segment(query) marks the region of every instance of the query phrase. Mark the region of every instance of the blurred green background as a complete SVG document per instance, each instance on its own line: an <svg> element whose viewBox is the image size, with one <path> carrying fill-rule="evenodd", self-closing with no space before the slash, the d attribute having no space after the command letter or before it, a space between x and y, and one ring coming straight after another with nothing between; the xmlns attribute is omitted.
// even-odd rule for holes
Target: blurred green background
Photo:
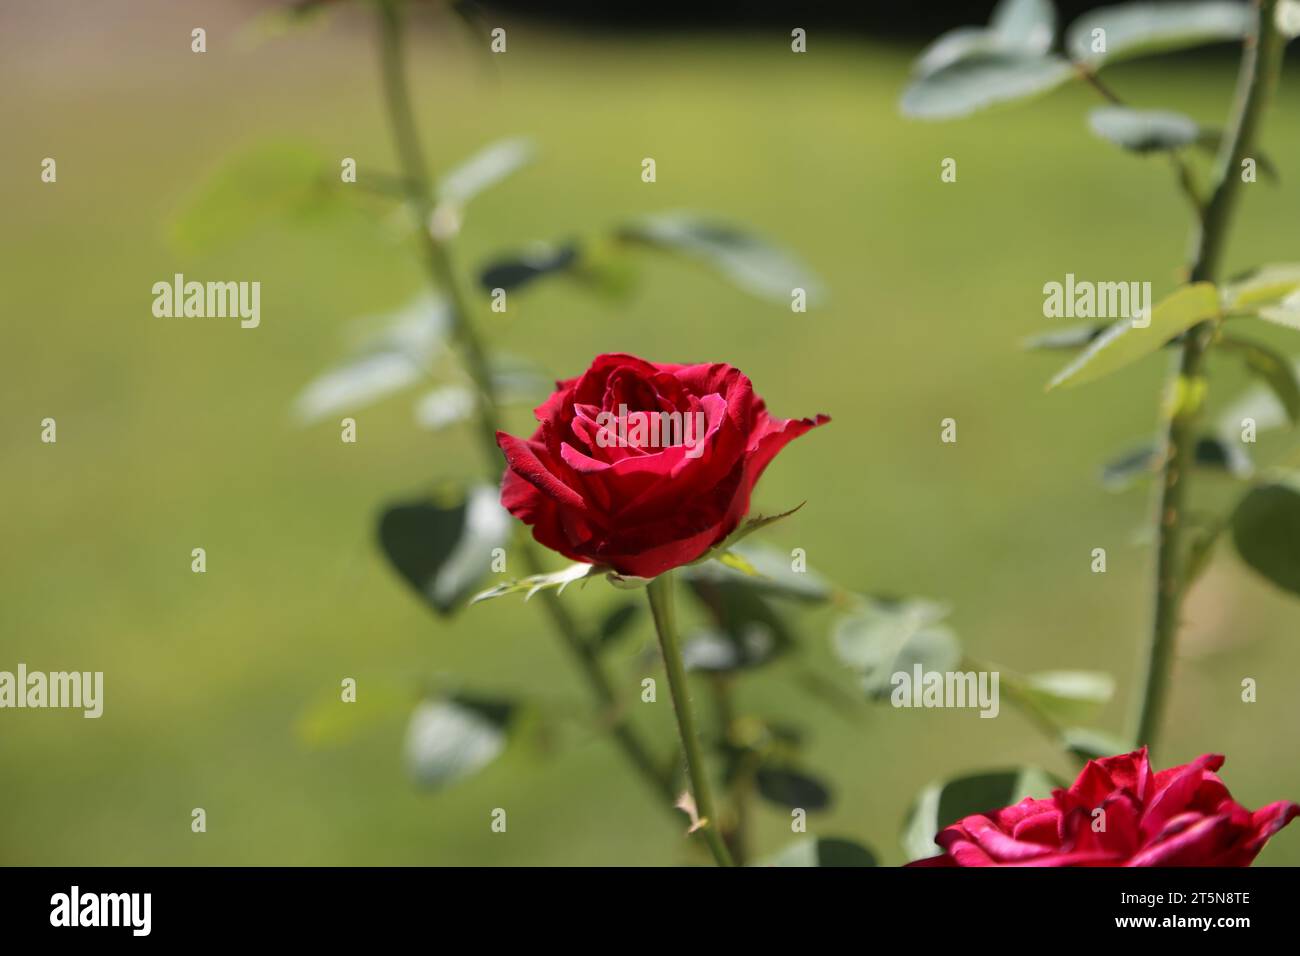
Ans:
<svg viewBox="0 0 1300 956"><path fill-rule="evenodd" d="M402 717L382 716L337 747L305 747L295 727L305 709L352 675L365 709L368 689L457 674L469 688L542 697L581 715L586 693L536 608L505 599L438 621L384 565L371 531L380 503L480 469L469 432L420 433L405 396L358 412L359 443L341 444L334 424L295 428L287 409L302 386L337 357L348 320L403 305L423 284L415 256L361 226L271 229L209 256L182 255L168 240L169 223L222 157L273 138L303 140L369 169L395 167L379 96L373 26L359 13L254 46L240 40L249 9L184 2L113 6L7 3L0 38L4 296L0 668L104 670L105 716L94 722L71 710L0 713L0 862L14 864L666 864L701 861L603 739L575 721L445 792L420 793L402 771ZM796 250L829 284L830 300L804 314L747 298L704 271L667 259L647 259L640 296L618 307L559 280L519 294L485 331L492 341L569 377L600 351L625 350L663 361L726 360L747 372L778 416L833 415L833 423L789 447L759 485L757 508L809 504L765 536L850 588L945 598L969 653L1019 670L1083 668L1114 672L1120 689L1099 724L1123 727L1147 611L1146 490L1111 495L1097 481L1101 462L1152 433L1163 357L1081 390L1043 394L1062 355L1022 353L1017 341L1051 326L1042 316L1042 284L1065 277L1153 280L1157 297L1178 282L1190 225L1165 162L1135 159L1092 137L1084 121L1096 95L1076 84L1032 103L938 126L902 120L895 109L914 48L810 34L808 55L791 55L787 32L634 37L556 32L510 24L509 52L484 67L461 32L434 20L411 40L417 106L431 160L440 170L501 136L532 136L540 160L474 202L459 247L460 266L477 267L494 252L590 232L641 212L688 207L746 223ZM1248 573L1225 547L1188 601L1160 765L1224 751L1228 786L1246 806L1300 796L1295 730L1300 721L1300 607ZM858 838L899 864L898 825L918 788L951 772L1034 762L1068 776L1073 766L1005 703L1002 717L866 706L848 720L776 665L739 685L741 708L810 727L807 764L833 780L835 806L810 818L810 833ZM1246 188L1227 269L1300 258L1295 70L1289 70L1264 139L1284 182ZM1231 57L1203 53L1114 68L1106 76L1129 100L1220 122L1236 70ZM190 278L261 280L262 327L245 332L232 321L154 319L150 286L180 270ZM812 664L851 692L853 680L830 656L822 611L798 618ZM650 633L646 619L614 661L635 696ZM664 698L633 710L663 754L671 738L671 713ZM763 852L790 842L788 813L764 808L756 821ZM588 620L616 597L602 584L563 597ZM1300 831L1277 836L1259 862L1300 865ZM1224 478L1197 480L1197 506L1225 506L1236 492ZM1234 397L1245 382L1229 364L1212 369L1214 397ZM1288 454L1288 437L1262 436L1261 462ZM1108 548L1109 573L1089 573L1092 548ZM959 443L940 444L939 421L958 419ZM58 444L38 441L43 417L58 419ZM941 158L958 159L958 183L940 183ZM38 180L44 156L58 159L57 185ZM189 31L208 29L208 53L190 53ZM191 548L207 548L208 573L190 573ZM1240 702L1240 680L1258 679L1258 703ZM507 807L509 832L491 833L489 813ZM1300 351L1284 332L1258 329L1255 336ZM640 182L643 156L657 159L658 182ZM190 832L191 808L207 810L207 833Z"/></svg>

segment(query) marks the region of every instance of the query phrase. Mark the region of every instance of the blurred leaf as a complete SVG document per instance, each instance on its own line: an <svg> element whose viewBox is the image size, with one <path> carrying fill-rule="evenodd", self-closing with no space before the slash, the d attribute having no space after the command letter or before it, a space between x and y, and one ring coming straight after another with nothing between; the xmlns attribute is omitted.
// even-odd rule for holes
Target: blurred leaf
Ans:
<svg viewBox="0 0 1300 956"><path fill-rule="evenodd" d="M1292 483L1275 483L1254 488L1241 499L1231 517L1233 541L1242 560L1258 573L1279 587L1294 594L1300 594L1300 491Z"/></svg>
<svg viewBox="0 0 1300 956"><path fill-rule="evenodd" d="M1269 387L1282 405L1292 426L1300 422L1300 385L1292 362L1267 346L1227 335L1222 335L1217 344L1240 355L1251 373Z"/></svg>
<svg viewBox="0 0 1300 956"><path fill-rule="evenodd" d="M309 702L295 721L295 734L304 746L315 749L341 745L352 741L371 729L408 713L412 696L410 688L398 682L376 678L358 678L355 701L343 701L341 685L326 687Z"/></svg>
<svg viewBox="0 0 1300 956"><path fill-rule="evenodd" d="M1067 670L1040 672L1021 677L1004 673L1003 680L1027 699L1031 706L1058 726L1091 719L1101 707L1111 699L1114 691L1114 680L1109 673Z"/></svg>
<svg viewBox="0 0 1300 956"><path fill-rule="evenodd" d="M506 544L512 529L511 518L499 504L497 488L479 484L463 496L448 490L439 497L388 506L381 515L378 532L381 547L396 571L440 614L447 615L458 609L489 571L493 550Z"/></svg>
<svg viewBox="0 0 1300 956"><path fill-rule="evenodd" d="M1115 735L1089 728L1074 727L1063 730L1062 737L1067 750L1077 756L1089 760L1128 753L1134 749L1128 742Z"/></svg>
<svg viewBox="0 0 1300 956"><path fill-rule="evenodd" d="M597 636L598 643L602 646L608 646L615 643L627 634L640 615L642 607L642 603L635 601L624 601L614 606L601 620Z"/></svg>
<svg viewBox="0 0 1300 956"><path fill-rule="evenodd" d="M727 566L725 562L713 561L687 566L682 575L688 580L715 580L747 587L766 595L791 598L811 602L821 602L831 599L832 588L825 578L813 570L797 571L792 567L792 556L772 546L745 540L730 550L742 558L756 574L748 574Z"/></svg>
<svg viewBox="0 0 1300 956"><path fill-rule="evenodd" d="M867 848L849 840L808 836L789 845L781 851L760 862L758 866L787 867L873 867L878 865L875 855Z"/></svg>
<svg viewBox="0 0 1300 956"><path fill-rule="evenodd" d="M523 288L543 276L566 272L576 263L579 250L576 242L568 242L561 245L554 245L538 243L520 253L496 260L484 269L480 276L480 286L489 292L500 287L508 292Z"/></svg>
<svg viewBox="0 0 1300 956"><path fill-rule="evenodd" d="M472 417L475 409L474 393L469 387L458 385L439 386L419 399L414 409L414 414L417 425L428 430L436 431Z"/></svg>
<svg viewBox="0 0 1300 956"><path fill-rule="evenodd" d="M317 377L300 392L293 403L293 415L300 424L311 424L340 413L354 413L374 402L418 382L432 362L443 352L450 327L450 313L444 301L424 295L392 315L361 320L360 325L383 324L381 329L364 337L351 357Z"/></svg>
<svg viewBox="0 0 1300 956"><path fill-rule="evenodd" d="M310 148L296 143L271 143L227 158L187 201L173 223L172 234L175 241L189 252L208 253L274 221L316 221L340 208L343 195L335 168Z"/></svg>
<svg viewBox="0 0 1300 956"><path fill-rule="evenodd" d="M1157 110L1139 110L1118 106L1102 106L1094 109L1089 115L1089 127L1097 135L1127 150L1139 153L1174 150L1195 143L1199 135L1199 129L1195 121L1180 113Z"/></svg>
<svg viewBox="0 0 1300 956"><path fill-rule="evenodd" d="M1226 307L1234 311L1243 311L1265 306L1277 306L1300 291L1300 264L1286 263L1261 266L1236 277L1224 286L1223 294Z"/></svg>
<svg viewBox="0 0 1300 956"><path fill-rule="evenodd" d="M676 211L647 216L617 229L617 238L624 243L645 245L661 250L682 255L709 266L743 291L760 298L790 304L793 289L800 288L805 291L807 304L813 304L822 297L821 281L792 254L734 226L709 220L688 212Z"/></svg>
<svg viewBox="0 0 1300 956"><path fill-rule="evenodd" d="M905 115L923 119L947 119L960 117L1001 102L1029 97L1047 92L1074 77L1074 69L1069 62L1055 55L984 54L967 57L914 80L904 92L900 107Z"/></svg>
<svg viewBox="0 0 1300 956"><path fill-rule="evenodd" d="M559 571L533 575L520 579L500 584L474 595L470 603L476 603L510 594L525 592L525 600L531 599L539 591L554 589L561 594L571 583L603 575L613 578L616 574L608 567L583 563L574 563Z"/></svg>
<svg viewBox="0 0 1300 956"><path fill-rule="evenodd" d="M1105 323L1090 323L1042 333L1026 339L1022 342L1022 347L1028 350L1071 350L1083 347L1091 343L1107 330L1109 326Z"/></svg>
<svg viewBox="0 0 1300 956"><path fill-rule="evenodd" d="M728 578L686 577L688 592L702 604L712 619L714 628L697 631L683 646L683 659L688 669L716 672L725 672L761 666L788 650L794 639L790 629L780 614L754 589L743 583L746 579L739 575Z"/></svg>
<svg viewBox="0 0 1300 956"><path fill-rule="evenodd" d="M1239 443L1217 435L1206 435L1198 439L1194 451L1194 461L1198 466L1225 471L1234 478L1248 478L1254 473L1254 464ZM1103 466L1102 483L1110 491L1122 491L1130 487L1138 480L1153 477L1160 465L1160 458L1154 446L1145 444L1125 453Z"/></svg>
<svg viewBox="0 0 1300 956"><path fill-rule="evenodd" d="M1239 446L1243 419L1254 419L1257 431L1264 431L1281 427L1289 423L1286 411L1272 389L1263 385L1254 385L1244 391L1220 413L1217 427L1226 443ZM1300 376L1300 363L1292 363L1293 372Z"/></svg>
<svg viewBox="0 0 1300 956"><path fill-rule="evenodd" d="M774 523L790 516L801 509L806 502L801 503L784 512L769 515L757 514L746 517L738 527L720 543L716 545L693 563L697 565L717 558L727 551L735 549L736 545L753 533Z"/></svg>
<svg viewBox="0 0 1300 956"><path fill-rule="evenodd" d="M1220 315L1218 292L1212 283L1199 282L1179 289L1153 307L1147 327L1135 327L1131 318L1120 319L1090 345L1072 362L1053 378L1048 387L1074 386L1097 379L1129 364L1160 348L1173 337L1202 322Z"/></svg>
<svg viewBox="0 0 1300 956"><path fill-rule="evenodd" d="M892 676L899 672L911 673L915 664L919 663L924 671L949 672L961 662L961 650L955 634L940 622L948 614L945 606L929 601L913 599L892 603L876 602L837 621L832 631L832 647L841 661L861 673L865 690L869 697L879 700L888 698L892 691Z"/></svg>
<svg viewBox="0 0 1300 956"><path fill-rule="evenodd" d="M901 840L905 853L913 860L938 855L940 851L933 840L943 829L970 815L990 812L1016 803L1028 796L1043 799L1050 797L1053 787L1062 785L1043 771L1032 767L961 776L931 784L921 791L908 814L903 830Z"/></svg>
<svg viewBox="0 0 1300 956"><path fill-rule="evenodd" d="M512 138L493 143L478 152L442 177L437 188L438 202L447 202L462 207L482 191L496 184L532 161L535 156L534 146L529 140L522 138Z"/></svg>
<svg viewBox="0 0 1300 956"><path fill-rule="evenodd" d="M1244 39L1252 30L1251 7L1243 2L1209 2L1131 3L1092 10L1073 22L1066 32L1066 49L1071 58L1094 65L1126 58L1193 47L1215 42ZM1105 52L1093 52L1093 31L1099 28L1105 31Z"/></svg>
<svg viewBox="0 0 1300 956"><path fill-rule="evenodd" d="M515 707L509 703L456 695L420 703L412 715L407 730L403 749L406 767L416 783L429 789L439 789L475 773L498 757L506 746L508 730L514 717Z"/></svg>
<svg viewBox="0 0 1300 956"><path fill-rule="evenodd" d="M1051 0L1001 0L992 12L989 28L961 27L944 33L924 49L914 65L914 71L924 77L952 64L975 55L994 54L1045 54L1050 50L1055 33L1056 17Z"/></svg>
<svg viewBox="0 0 1300 956"><path fill-rule="evenodd" d="M812 813L828 809L831 803L831 793L826 785L804 772L785 766L760 766L755 776L756 789L765 800L785 809L802 809Z"/></svg>

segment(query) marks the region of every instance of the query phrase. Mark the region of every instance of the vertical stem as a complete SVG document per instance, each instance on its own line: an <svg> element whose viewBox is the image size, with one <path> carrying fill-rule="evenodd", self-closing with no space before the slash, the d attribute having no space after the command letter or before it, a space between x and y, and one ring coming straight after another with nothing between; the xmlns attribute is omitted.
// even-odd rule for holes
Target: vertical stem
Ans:
<svg viewBox="0 0 1300 956"><path fill-rule="evenodd" d="M1202 399L1176 404L1163 428L1164 463L1156 514L1158 536L1153 621L1146 652L1133 742L1154 749L1164 710L1183 591L1181 536L1186 492L1194 450L1196 420ZM1241 164L1254 148L1257 131L1280 66L1283 43L1275 22L1277 0L1255 0L1256 28L1245 42L1235 101L1217 159L1213 189L1199 225L1190 273L1190 281L1216 281L1241 182ZM1175 389L1180 380L1192 385L1200 378L1204 357L1214 331L1213 321L1194 326L1187 336L1169 387Z"/></svg>
<svg viewBox="0 0 1300 956"><path fill-rule="evenodd" d="M733 862L719 829L711 785L702 752L676 627L672 571L653 578L647 587L648 598L659 640L691 786L699 819L699 829L718 866L733 866Z"/></svg>
<svg viewBox="0 0 1300 956"><path fill-rule="evenodd" d="M469 303L460 285L448 245L430 232L430 219L434 211L433 188L414 117L407 81L400 0L379 0L380 57L385 103L402 170L402 184L431 282L446 295L452 315L453 333L475 387L476 429L487 479L494 484L500 479L502 458L495 438L499 425L498 403L486 352L476 332ZM624 755L666 804L671 802L673 790L671 779L657 768L652 756L626 717L618 712L614 687L593 645L554 594L545 591L543 601L553 625L575 657L600 704L614 718L609 730ZM541 570L540 561L530 541L521 548L531 574Z"/></svg>

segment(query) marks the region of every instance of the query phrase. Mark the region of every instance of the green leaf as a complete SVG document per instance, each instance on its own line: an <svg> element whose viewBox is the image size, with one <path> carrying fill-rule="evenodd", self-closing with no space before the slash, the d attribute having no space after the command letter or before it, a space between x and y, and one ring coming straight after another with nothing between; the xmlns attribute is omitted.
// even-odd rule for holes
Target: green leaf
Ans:
<svg viewBox="0 0 1300 956"><path fill-rule="evenodd" d="M888 699L892 691L892 676L900 672L911 673L915 664L921 664L924 671L947 672L957 667L961 659L961 651L955 633L940 623L947 613L946 606L925 600L912 599L898 602L874 602L836 622L832 632L832 646L840 661L861 673L867 695L876 700Z"/></svg>
<svg viewBox="0 0 1300 956"><path fill-rule="evenodd" d="M523 138L512 138L493 143L478 152L442 177L437 188L437 201L450 203L461 208L482 191L501 181L533 160L536 151L531 141Z"/></svg>
<svg viewBox="0 0 1300 956"><path fill-rule="evenodd" d="M1240 443L1220 435L1207 435L1197 439L1193 459L1197 465L1205 468L1224 471L1234 478L1248 478L1254 473L1254 465L1249 455L1241 448ZM1105 465L1102 472L1102 483L1109 491L1124 491L1138 480L1153 477L1160 465L1160 457L1153 445L1144 445L1125 453Z"/></svg>
<svg viewBox="0 0 1300 956"><path fill-rule="evenodd" d="M388 506L380 517L378 533L382 549L395 569L436 612L446 615L458 609L490 570L493 550L506 544L512 529L511 518L500 505L498 489L480 484L463 495L447 487L438 495L416 501Z"/></svg>
<svg viewBox="0 0 1300 956"><path fill-rule="evenodd" d="M1265 578L1284 590L1300 595L1300 490L1292 483L1280 482L1254 488L1241 499L1231 517L1232 537L1237 550L1244 562Z"/></svg>
<svg viewBox="0 0 1300 956"><path fill-rule="evenodd" d="M1246 311L1265 306L1279 306L1300 292L1300 264L1287 263L1264 265L1235 278L1224 286L1223 295L1226 308L1232 311Z"/></svg>
<svg viewBox="0 0 1300 956"><path fill-rule="evenodd" d="M900 106L905 115L922 119L949 119L963 116L998 103L1042 94L1070 80L1075 74L1072 64L1055 55L985 54L967 57L914 80L904 92Z"/></svg>
<svg viewBox="0 0 1300 956"><path fill-rule="evenodd" d="M299 424L313 424L338 414L353 414L370 404L419 382L427 369L445 350L451 324L450 312L446 302L425 294L394 314L360 320L359 325L383 324L381 329L362 338L348 358L323 373L307 385L294 400L292 414Z"/></svg>
<svg viewBox="0 0 1300 956"><path fill-rule="evenodd" d="M578 260L579 246L571 241L557 245L537 243L520 253L498 259L486 267L480 275L480 286L489 292L499 288L508 291L516 291L547 275L567 273Z"/></svg>
<svg viewBox="0 0 1300 956"><path fill-rule="evenodd" d="M1033 767L968 775L930 784L919 794L905 821L901 840L905 853L913 860L938 855L940 851L933 841L941 830L970 815L988 812L1015 804L1027 796L1043 799L1049 797L1053 788L1062 784L1043 771Z"/></svg>
<svg viewBox="0 0 1300 956"><path fill-rule="evenodd" d="M605 566L582 563L575 563L558 571L534 575L500 584L474 595L470 602L472 604L510 594L524 593L527 601L540 591L553 589L560 594L572 583L603 575L612 579L617 576L613 570Z"/></svg>
<svg viewBox="0 0 1300 956"><path fill-rule="evenodd" d="M716 559L725 552L732 550L743 540L753 533L778 521L783 520L801 509L806 502L801 503L784 512L770 515L756 514L748 517L725 539L691 564L697 564Z"/></svg>
<svg viewBox="0 0 1300 956"><path fill-rule="evenodd" d="M185 202L172 227L173 239L187 251L206 254L275 221L315 221L339 209L342 197L337 171L313 150L300 144L279 142L266 145L228 158Z"/></svg>
<svg viewBox="0 0 1300 956"><path fill-rule="evenodd" d="M1078 757L1089 760L1128 753L1135 749L1128 742L1118 736L1090 728L1066 728L1061 735L1067 750Z"/></svg>
<svg viewBox="0 0 1300 956"><path fill-rule="evenodd" d="M1062 725L1091 719L1101 707L1111 699L1114 691L1114 680L1109 674L1089 671L1050 671L1031 674L1021 678L1007 673L1002 676L1013 692L1021 694L1034 709L1058 725Z"/></svg>
<svg viewBox="0 0 1300 956"><path fill-rule="evenodd" d="M1133 319L1121 319L1113 324L1075 359L1053 378L1048 387L1074 386L1098 379L1159 349L1169 340L1201 322L1217 317L1220 313L1218 292L1212 283L1200 282L1179 289L1156 305L1151 311L1147 326L1135 327Z"/></svg>
<svg viewBox="0 0 1300 956"><path fill-rule="evenodd" d="M793 645L793 634L781 615L761 596L761 592L747 585L741 577L719 578L686 576L688 593L701 603L712 619L713 627L696 632L683 648L683 658L688 669L716 672L727 672L762 666L786 651Z"/></svg>
<svg viewBox="0 0 1300 956"><path fill-rule="evenodd" d="M962 27L944 33L924 49L914 65L914 72L924 77L954 63L977 55L1002 54L1042 55L1050 51L1056 28L1056 16L1051 0L1001 0L993 11L988 28Z"/></svg>
<svg viewBox="0 0 1300 956"><path fill-rule="evenodd" d="M1032 336L1022 341L1022 347L1027 350L1074 350L1090 344L1106 331L1109 326L1104 323L1089 323L1051 331Z"/></svg>
<svg viewBox="0 0 1300 956"><path fill-rule="evenodd" d="M707 219L690 212L674 211L647 216L621 227L616 234L618 240L626 244L641 245L684 256L709 267L740 289L759 298L790 304L793 289L804 289L807 304L814 304L822 298L822 283L810 269L791 253L735 226Z"/></svg>
<svg viewBox="0 0 1300 956"><path fill-rule="evenodd" d="M758 792L764 799L784 809L802 809L809 812L818 812L828 809L831 803L831 793L827 785L806 773L788 766L772 765L760 767L756 773L755 782Z"/></svg>
<svg viewBox="0 0 1300 956"><path fill-rule="evenodd" d="M1127 58L1194 47L1210 43L1244 39L1252 30L1251 7L1244 2L1212 2L1133 3L1095 9L1075 20L1067 30L1065 47L1071 58L1094 66ZM1094 50L1093 31L1099 29L1105 30L1105 50Z"/></svg>
<svg viewBox="0 0 1300 956"><path fill-rule="evenodd" d="M497 758L506 747L508 731L515 717L516 707L508 702L486 700L462 695L455 695L439 699L427 700L418 705L409 722L403 747L404 759L408 772L418 785L431 789L442 788L477 772Z"/></svg>
<svg viewBox="0 0 1300 956"><path fill-rule="evenodd" d="M1269 387L1282 405L1292 426L1300 422L1300 384L1292 361L1265 345L1223 334L1218 341L1219 345L1240 355L1251 373Z"/></svg>
<svg viewBox="0 0 1300 956"><path fill-rule="evenodd" d="M458 385L448 385L439 387L427 393L419 399L414 408L414 415L417 426L427 430L437 431L471 418L475 409L474 393L469 387Z"/></svg>
<svg viewBox="0 0 1300 956"><path fill-rule="evenodd" d="M750 571L742 571L722 560L710 561L688 566L682 572L687 580L709 580L725 582L752 589L762 594L817 603L829 600L832 595L832 586L824 577L812 569L800 571L794 570L794 556L769 545L745 540L727 552L740 558L748 565Z"/></svg>
<svg viewBox="0 0 1300 956"><path fill-rule="evenodd" d="M1132 152L1143 153L1175 150L1195 143L1200 133L1195 121L1180 113L1157 110L1139 110L1118 106L1102 106L1094 109L1089 116L1089 126L1096 135Z"/></svg>
<svg viewBox="0 0 1300 956"><path fill-rule="evenodd" d="M642 608L641 601L624 601L616 605L602 617L597 634L597 640L600 646L605 647L614 644L628 634L640 615Z"/></svg>
<svg viewBox="0 0 1300 956"><path fill-rule="evenodd" d="M786 867L873 867L878 865L875 855L867 848L855 842L843 839L808 836L787 846L782 850L757 864L761 866Z"/></svg>
<svg viewBox="0 0 1300 956"><path fill-rule="evenodd" d="M1227 444L1239 447L1243 419L1253 419L1257 432L1279 428L1288 424L1287 412L1271 387L1263 385L1255 385L1245 390L1222 411L1218 419L1217 429ZM1292 363L1292 373L1300 377L1300 363Z"/></svg>

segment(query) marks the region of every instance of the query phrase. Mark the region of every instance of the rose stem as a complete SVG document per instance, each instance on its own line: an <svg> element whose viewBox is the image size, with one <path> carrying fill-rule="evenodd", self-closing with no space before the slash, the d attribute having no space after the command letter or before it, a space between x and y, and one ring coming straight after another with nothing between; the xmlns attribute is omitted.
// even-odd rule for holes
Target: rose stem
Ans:
<svg viewBox="0 0 1300 956"><path fill-rule="evenodd" d="M647 586L647 595L659 640L692 791L699 819L697 832L701 833L718 866L730 866L734 864L720 831L708 775L704 762L676 627L672 571L653 578Z"/></svg>
<svg viewBox="0 0 1300 956"><path fill-rule="evenodd" d="M380 0L379 7L380 29L380 56L384 95L391 129L402 168L402 185L413 216L430 279L447 296L452 314L453 334L463 353L467 369L475 387L475 420L489 482L498 482L503 460L495 439L499 419L498 406L487 355L474 327L471 309L458 280L447 241L435 237L428 225L434 209L431 181L413 114L406 73L400 0ZM553 593L543 592L543 602L555 628L577 660L597 699L612 719L608 728L621 750L657 794L666 798L665 806L670 808L673 791L671 778L661 770L624 714L619 713L613 684L593 645ZM529 574L542 571L542 563L529 541L521 548Z"/></svg>
<svg viewBox="0 0 1300 956"><path fill-rule="evenodd" d="M1155 517L1157 537L1153 622L1144 657L1144 674L1140 689L1133 742L1154 749L1164 709L1183 590L1180 544L1187 484L1191 469L1197 413L1204 397L1173 409L1162 426L1163 465ZM1216 281L1241 180L1241 163L1252 151L1262 114L1278 72L1283 44L1275 20L1277 0L1255 0L1256 28L1245 41L1234 104L1216 161L1214 184L1196 235L1189 281ZM1216 326L1209 320L1194 327L1187 335L1167 388L1172 396L1180 380L1196 382Z"/></svg>

